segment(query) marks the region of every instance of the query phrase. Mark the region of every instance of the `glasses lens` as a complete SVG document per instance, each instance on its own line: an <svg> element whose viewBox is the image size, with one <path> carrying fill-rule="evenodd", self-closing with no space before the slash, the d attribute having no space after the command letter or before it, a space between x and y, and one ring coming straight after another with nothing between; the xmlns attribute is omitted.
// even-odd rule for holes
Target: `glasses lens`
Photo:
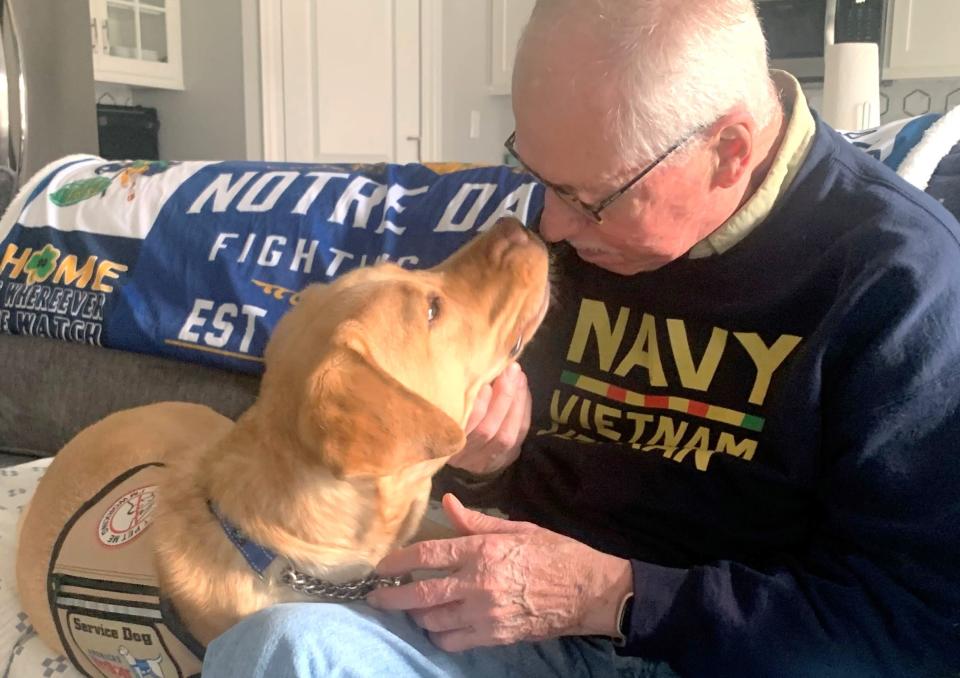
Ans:
<svg viewBox="0 0 960 678"><path fill-rule="evenodd" d="M579 215L595 223L601 223L602 220L597 218L597 216L576 197L553 188L553 193L567 206L573 210Z"/></svg>

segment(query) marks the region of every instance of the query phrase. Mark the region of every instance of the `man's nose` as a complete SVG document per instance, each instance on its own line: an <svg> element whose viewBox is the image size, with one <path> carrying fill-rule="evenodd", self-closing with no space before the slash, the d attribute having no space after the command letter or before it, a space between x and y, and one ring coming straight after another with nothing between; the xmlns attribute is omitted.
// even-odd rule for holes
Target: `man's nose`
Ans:
<svg viewBox="0 0 960 678"><path fill-rule="evenodd" d="M586 218L575 212L548 188L545 197L544 208L540 219L539 232L542 238L548 242L557 242L568 240L579 232L583 227Z"/></svg>

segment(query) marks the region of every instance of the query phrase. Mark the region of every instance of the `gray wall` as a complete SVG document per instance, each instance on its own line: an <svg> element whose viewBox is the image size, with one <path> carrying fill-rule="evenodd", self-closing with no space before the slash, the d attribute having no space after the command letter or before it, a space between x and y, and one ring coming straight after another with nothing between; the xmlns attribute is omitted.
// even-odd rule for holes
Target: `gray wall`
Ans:
<svg viewBox="0 0 960 678"><path fill-rule="evenodd" d="M489 2L478 0L442 0L442 85L440 160L497 164L503 162L503 142L512 130L513 120L510 97L492 95L488 92L490 61L490 33L492 29L492 19ZM473 110L480 111L479 138L469 139L470 115Z"/></svg>
<svg viewBox="0 0 960 678"><path fill-rule="evenodd" d="M236 0L183 0L181 9L183 63L185 91L134 89L133 97L136 104L157 108L161 124L159 139L161 157L165 159L188 160L213 159L245 159L247 155L245 113L241 3Z"/></svg>
<svg viewBox="0 0 960 678"><path fill-rule="evenodd" d="M16 0L13 4L17 21L26 86L28 126L27 130L26 155L22 175L24 181L47 163L69 153L97 152L98 144L95 109L87 104L94 96L92 81L93 74L90 44L89 15L86 2L61 4L59 0ZM19 151L19 107L14 102L11 108L11 144ZM7 67L13 75L16 62L11 33L8 29L3 41ZM6 166L7 160L4 156L1 163ZM13 94L13 102L18 101L18 96ZM9 13L5 25L9 29Z"/></svg>

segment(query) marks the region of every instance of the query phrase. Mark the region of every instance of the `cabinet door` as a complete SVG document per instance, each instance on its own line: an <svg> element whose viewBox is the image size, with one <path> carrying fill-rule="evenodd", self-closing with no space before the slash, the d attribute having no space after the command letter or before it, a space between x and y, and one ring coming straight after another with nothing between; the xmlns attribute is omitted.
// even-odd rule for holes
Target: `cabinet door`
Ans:
<svg viewBox="0 0 960 678"><path fill-rule="evenodd" d="M956 0L895 0L889 10L890 28L887 62L883 77L888 79L960 76L960 40L957 36L957 30L960 25L960 2Z"/></svg>
<svg viewBox="0 0 960 678"><path fill-rule="evenodd" d="M410 0L260 0L264 159L319 163L328 162L415 162L419 160L420 113L420 55L419 1Z"/></svg>
<svg viewBox="0 0 960 678"><path fill-rule="evenodd" d="M91 0L91 11L97 43L94 52L94 74L97 81L183 90L182 60L180 38L180 0Z"/></svg>
<svg viewBox="0 0 960 678"><path fill-rule="evenodd" d="M510 94L513 67L517 44L524 28L532 12L536 0L491 0L491 62L490 90L491 94Z"/></svg>

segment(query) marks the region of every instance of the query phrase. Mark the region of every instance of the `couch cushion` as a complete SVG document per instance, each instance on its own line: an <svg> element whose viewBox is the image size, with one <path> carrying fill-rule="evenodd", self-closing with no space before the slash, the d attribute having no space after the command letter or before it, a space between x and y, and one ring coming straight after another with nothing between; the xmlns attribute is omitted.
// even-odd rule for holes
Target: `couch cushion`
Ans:
<svg viewBox="0 0 960 678"><path fill-rule="evenodd" d="M205 404L228 417L235 418L251 404L257 392L259 378L173 360L34 337L0 335L0 363L3 367L0 385L0 452L37 456L52 455L81 429L111 413L126 408L168 400L181 400Z"/></svg>
<svg viewBox="0 0 960 678"><path fill-rule="evenodd" d="M0 468L17 465L29 461L34 461L34 456L32 455L12 454L4 452L0 452Z"/></svg>

